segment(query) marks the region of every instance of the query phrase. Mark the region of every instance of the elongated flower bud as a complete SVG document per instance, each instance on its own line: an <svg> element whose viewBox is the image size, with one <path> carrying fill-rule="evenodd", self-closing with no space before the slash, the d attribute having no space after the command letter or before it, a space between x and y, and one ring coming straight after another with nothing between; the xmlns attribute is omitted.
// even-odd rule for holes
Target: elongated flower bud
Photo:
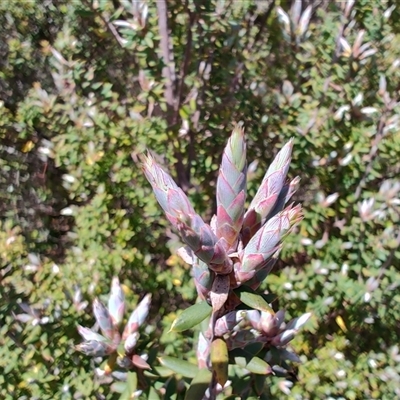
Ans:
<svg viewBox="0 0 400 400"><path fill-rule="evenodd" d="M88 328L86 328L80 325L78 325L78 331L81 336L87 341L102 341L106 342L109 340L97 333Z"/></svg>
<svg viewBox="0 0 400 400"><path fill-rule="evenodd" d="M267 171L259 188L244 217L243 226L243 230L244 242L247 243L248 241L263 224L267 216L273 209L280 193L284 185L291 159L291 155L293 144L293 140L290 140L281 150L277 155Z"/></svg>
<svg viewBox="0 0 400 400"><path fill-rule="evenodd" d="M143 323L147 316L149 312L151 299L151 295L147 294L138 305L134 311L131 315L127 323L123 333L122 339L125 340L133 333L136 332Z"/></svg>
<svg viewBox="0 0 400 400"><path fill-rule="evenodd" d="M217 183L217 210L216 229L217 237L225 239L227 250L235 245L242 226L244 211L244 205L246 197L246 147L244 139L244 131L240 128L236 126L224 150Z"/></svg>
<svg viewBox="0 0 400 400"><path fill-rule="evenodd" d="M211 229L194 210L185 194L176 184L173 180L154 160L151 156L144 157L143 169L146 176L152 187L158 201L170 222L175 226L185 243L193 250L194 254L209 266L209 268L221 274L229 274L232 270L232 263L227 256L223 243L217 237Z"/></svg>
<svg viewBox="0 0 400 400"><path fill-rule="evenodd" d="M93 303L93 311L97 322L103 335L108 339L111 340L113 339L116 332L114 328L112 320L108 310L100 301L96 298Z"/></svg>
<svg viewBox="0 0 400 400"><path fill-rule="evenodd" d="M125 309L125 298L124 293L120 285L119 279L115 276L112 281L110 297L108 303L108 309L114 325L114 327L118 327L122 321Z"/></svg>
<svg viewBox="0 0 400 400"><path fill-rule="evenodd" d="M102 357L110 354L114 352L115 351L115 347L110 344L110 343L102 341L93 340L89 340L82 343L76 346L76 349L81 352L89 356L98 357Z"/></svg>
<svg viewBox="0 0 400 400"><path fill-rule="evenodd" d="M124 348L127 353L131 353L135 347L139 338L139 334L138 332L134 332L128 336L124 344Z"/></svg>
<svg viewBox="0 0 400 400"><path fill-rule="evenodd" d="M300 204L298 206L290 208L290 207L281 212L271 219L254 235L241 254L241 262L235 272L239 282L243 282L252 278L257 271L264 267L267 261L279 248L280 241L283 237L292 227L296 223L301 220L302 217Z"/></svg>

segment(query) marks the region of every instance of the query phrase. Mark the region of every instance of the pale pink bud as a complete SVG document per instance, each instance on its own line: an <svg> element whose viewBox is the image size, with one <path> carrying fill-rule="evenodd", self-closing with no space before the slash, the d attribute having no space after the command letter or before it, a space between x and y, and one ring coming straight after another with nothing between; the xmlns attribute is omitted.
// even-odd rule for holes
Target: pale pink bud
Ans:
<svg viewBox="0 0 400 400"><path fill-rule="evenodd" d="M142 300L134 311L131 315L125 327L122 338L125 341L128 337L128 336L137 331L143 323L147 316L149 312L151 299L151 295L147 294Z"/></svg>
<svg viewBox="0 0 400 400"><path fill-rule="evenodd" d="M114 328L110 314L106 307L96 298L93 303L93 311L97 322L99 326L101 331L106 338L112 340L116 332Z"/></svg>
<svg viewBox="0 0 400 400"><path fill-rule="evenodd" d="M125 309L125 298L124 293L120 285L119 279L115 276L112 281L111 292L108 303L108 309L114 325L117 328L122 321Z"/></svg>

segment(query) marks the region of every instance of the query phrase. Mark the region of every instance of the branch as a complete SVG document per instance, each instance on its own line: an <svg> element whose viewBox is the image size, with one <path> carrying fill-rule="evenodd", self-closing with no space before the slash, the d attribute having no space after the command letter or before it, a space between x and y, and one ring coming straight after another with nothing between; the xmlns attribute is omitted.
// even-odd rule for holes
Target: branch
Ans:
<svg viewBox="0 0 400 400"><path fill-rule="evenodd" d="M192 29L198 18L198 14L191 12L189 8L188 0L185 0L185 10L189 16L189 20L187 32L187 40L184 54L184 58L180 73L180 79L178 89L177 97L178 101L175 108L175 118L178 119L179 114L179 110L183 101L183 94L184 82L190 65L193 37ZM190 174L192 162L195 157L194 140L195 138L193 134L192 129L189 128L188 137L189 137L188 152L188 160L185 173L188 181L190 182L191 174Z"/></svg>
<svg viewBox="0 0 400 400"><path fill-rule="evenodd" d="M192 32L192 28L194 24L197 20L197 16L190 11L188 5L188 1L186 0L185 3L185 10L188 14L189 18L189 25L187 31L187 40L185 49L184 58L180 73L180 79L177 92L177 98L178 102L177 102L175 107L175 111L178 116L179 110L182 102L184 81L188 71L189 64L190 64L192 45L193 36Z"/></svg>
<svg viewBox="0 0 400 400"><path fill-rule="evenodd" d="M161 57L165 65L164 65L162 73L166 81L165 86L165 96L168 107L170 112L174 109L174 105L175 101L174 96L174 87L176 83L175 73L171 65L173 60L170 50L170 44L167 20L167 5L165 0L157 0L158 22L159 30L161 38L160 42L161 50Z"/></svg>
<svg viewBox="0 0 400 400"><path fill-rule="evenodd" d="M180 104L179 93L175 97L175 93L178 92L177 87L177 81L174 68L172 45L170 46L170 41L168 27L168 22L167 5L166 0L157 0L158 22L160 37L161 57L165 65L164 65L162 73L165 80L165 97L168 109L167 116L167 120L169 128L176 128L178 121ZM185 191L189 188L189 181L187 176L179 143L174 140L175 138L171 137L168 128L167 132L168 138L173 146L174 156L177 161L175 165L177 180L180 187Z"/></svg>

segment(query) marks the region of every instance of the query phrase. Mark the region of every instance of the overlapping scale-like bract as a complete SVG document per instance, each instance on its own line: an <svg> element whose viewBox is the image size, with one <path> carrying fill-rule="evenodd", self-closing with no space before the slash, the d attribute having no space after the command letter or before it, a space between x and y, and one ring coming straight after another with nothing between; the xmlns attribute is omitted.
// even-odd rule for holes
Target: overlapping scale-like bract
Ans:
<svg viewBox="0 0 400 400"><path fill-rule="evenodd" d="M170 222L175 226L184 242L189 246L197 257L208 265L211 270L221 274L229 274L232 270L232 262L227 256L223 242L219 240L209 225L205 223L199 215L194 210L185 194L176 184L169 174L166 173L155 161L150 155L144 158L143 169L146 177L152 186L153 190L158 201Z"/></svg>
<svg viewBox="0 0 400 400"><path fill-rule="evenodd" d="M267 362L257 357L252 357L251 362L240 356L240 350L248 345L258 343L253 349L274 346L281 351L282 359L293 359L293 355L284 353L284 347L294 336L302 324L310 317L308 313L284 326L284 311L273 312L265 298L254 292L270 272L278 258L284 237L302 218L301 206L286 205L299 186L299 177L287 182L287 177L293 145L293 139L284 145L270 165L254 198L245 213L247 169L244 130L236 126L223 152L216 188L216 212L208 226L194 210L186 196L169 175L149 156L143 158L143 170L152 187L156 197L169 220L178 231L186 245L177 252L183 260L191 265L198 296L212 305L212 311L207 330L199 336L197 352L199 369L212 367L216 382L225 383L228 356L220 357L225 348L231 351L237 348L235 361L239 366L241 362L252 373L271 374L271 369ZM245 311L236 309L242 304L256 309Z"/></svg>
<svg viewBox="0 0 400 400"><path fill-rule="evenodd" d="M270 258L275 253L280 250L280 242L283 237L295 223L301 220L302 216L300 205L293 207L289 207L267 221L263 227L257 231L255 235L251 239L240 255L241 260L235 272L238 282L245 282L254 277L255 273L264 267Z"/></svg>
<svg viewBox="0 0 400 400"><path fill-rule="evenodd" d="M268 216L274 208L280 194L284 186L291 159L291 154L293 146L293 140L290 140L281 150L277 155L268 169L259 188L248 209L244 217L242 234L244 242L247 243L249 240L263 224Z"/></svg>
<svg viewBox="0 0 400 400"><path fill-rule="evenodd" d="M150 305L151 299L151 295L147 294L138 305L131 315L125 327L122 337L123 340L127 339L132 333L137 332L139 328L147 317L149 312Z"/></svg>
<svg viewBox="0 0 400 400"><path fill-rule="evenodd" d="M246 148L243 129L236 126L224 150L217 182L217 210L209 225L195 212L187 197L168 174L157 164L151 155L143 157L143 170L153 189L157 199L169 220L177 229L183 240L192 251L190 257L195 283L199 296L203 299L209 299L211 295L215 296L212 290L213 284L218 274L229 274L235 269L230 279L233 288L247 282L249 287L256 289L272 268L278 256L284 234L301 219L301 206L284 208L299 185L299 177L286 183L293 145L293 139L284 145L275 158L268 169L259 188L246 213L244 211L246 196ZM224 292L224 297L231 298Z"/></svg>
<svg viewBox="0 0 400 400"><path fill-rule="evenodd" d="M224 151L217 181L217 192L216 196L217 200L216 229L217 236L224 239L227 250L234 248L238 238L239 233L242 227L244 212L244 206L246 198L246 147L244 139L244 132L240 127L235 127Z"/></svg>
<svg viewBox="0 0 400 400"><path fill-rule="evenodd" d="M210 292L215 275L214 271L210 270L206 264L200 260L197 259L192 263L194 281L198 293L201 299L206 299Z"/></svg>

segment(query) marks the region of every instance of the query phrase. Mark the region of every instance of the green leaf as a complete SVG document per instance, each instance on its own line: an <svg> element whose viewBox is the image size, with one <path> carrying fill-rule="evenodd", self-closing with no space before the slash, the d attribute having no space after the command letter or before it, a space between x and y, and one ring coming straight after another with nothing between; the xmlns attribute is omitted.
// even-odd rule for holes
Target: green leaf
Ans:
<svg viewBox="0 0 400 400"><path fill-rule="evenodd" d="M219 384L223 387L228 379L228 369L229 359L227 346L225 340L221 338L216 338L212 343L211 348L211 352L210 356L212 365L212 370L216 380Z"/></svg>
<svg viewBox="0 0 400 400"><path fill-rule="evenodd" d="M274 315L275 313L266 300L264 296L255 292L250 288L242 285L238 288L233 290L234 292L244 304L256 310L268 312Z"/></svg>
<svg viewBox="0 0 400 400"><path fill-rule="evenodd" d="M269 374L273 371L272 370L268 363L265 362L265 361L258 357L254 357L247 362L246 357L236 356L234 359L235 363L239 366L246 369L251 372L257 374L265 375Z"/></svg>
<svg viewBox="0 0 400 400"><path fill-rule="evenodd" d="M159 362L164 366L170 369L176 373L180 374L185 377L191 378L195 377L198 371L198 367L196 365L192 364L185 360L179 359L172 357L167 356L159 358Z"/></svg>
<svg viewBox="0 0 400 400"><path fill-rule="evenodd" d="M185 396L185 400L202 400L207 389L208 388L212 378L212 374L207 368L201 368L191 382L190 386L187 391Z"/></svg>
<svg viewBox="0 0 400 400"><path fill-rule="evenodd" d="M163 377L161 378L170 377L172 374L173 376L173 371L171 371L171 369L161 366L157 366L156 368L154 367L153 366L152 371L145 370L144 373L145 376L152 378Z"/></svg>
<svg viewBox="0 0 400 400"><path fill-rule="evenodd" d="M111 389L113 392L120 393L121 393L120 400L125 398L126 400L126 391L128 390L127 383L125 382L115 382L111 385Z"/></svg>
<svg viewBox="0 0 400 400"><path fill-rule="evenodd" d="M115 391L116 388L118 392L121 393L119 400L127 400L132 399L133 392L134 393L137 389L137 377L136 373L132 372L128 372L126 382L115 382L113 385ZM122 385L115 387L116 384L120 384L123 383L123 387Z"/></svg>
<svg viewBox="0 0 400 400"><path fill-rule="evenodd" d="M211 314L212 309L210 305L206 301L202 301L188 308L181 313L175 320L172 324L170 331L181 332L192 328L201 322Z"/></svg>
<svg viewBox="0 0 400 400"><path fill-rule="evenodd" d="M150 387L149 391L148 398L154 400L161 400L160 397L157 392L153 387Z"/></svg>
<svg viewBox="0 0 400 400"><path fill-rule="evenodd" d="M177 400L177 394L178 390L177 385L177 380L175 379L170 379L166 382L165 387L165 392L164 397L163 395L164 400Z"/></svg>

